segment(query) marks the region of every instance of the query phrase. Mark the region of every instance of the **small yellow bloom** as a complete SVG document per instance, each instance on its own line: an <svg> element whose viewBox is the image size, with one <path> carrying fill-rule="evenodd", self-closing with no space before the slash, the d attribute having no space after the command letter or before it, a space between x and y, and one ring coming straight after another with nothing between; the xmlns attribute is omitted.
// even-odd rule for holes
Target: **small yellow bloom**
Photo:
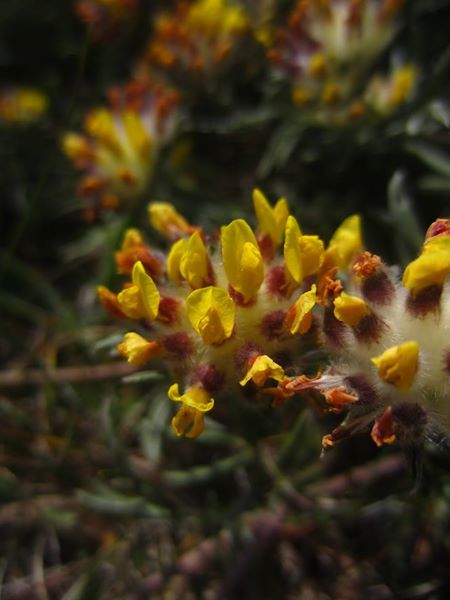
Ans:
<svg viewBox="0 0 450 600"><path fill-rule="evenodd" d="M403 285L415 294L428 287L434 285L442 286L450 273L450 236L443 235L429 238L424 245L422 253L419 257L408 265L404 272L403 279Z"/></svg>
<svg viewBox="0 0 450 600"><path fill-rule="evenodd" d="M203 287L211 283L210 263L207 251L199 232L194 232L186 243L185 250L180 259L179 269L182 276L187 281L191 288L196 289Z"/></svg>
<svg viewBox="0 0 450 600"><path fill-rule="evenodd" d="M131 249L137 246L144 245L145 243L141 233L138 229L134 228L128 228L125 233L121 248L121 251L126 252Z"/></svg>
<svg viewBox="0 0 450 600"><path fill-rule="evenodd" d="M185 254L188 242L185 238L181 238L173 244L169 252L166 263L166 267L168 276L174 283L178 284L181 282L182 278L180 270L181 259Z"/></svg>
<svg viewBox="0 0 450 600"><path fill-rule="evenodd" d="M228 280L233 289L240 293L243 296L244 302L248 302L255 297L264 279L264 268L263 259L254 234L249 225L242 219L233 220L229 225L222 227L221 232L222 259L225 272Z"/></svg>
<svg viewBox="0 0 450 600"><path fill-rule="evenodd" d="M84 136L74 133L68 133L64 135L62 142L65 155L71 160L77 162L83 162L92 159L92 150L88 141Z"/></svg>
<svg viewBox="0 0 450 600"><path fill-rule="evenodd" d="M240 382L241 387L245 385L251 380L259 387L262 387L269 378L279 381L283 380L285 376L283 368L266 355L259 355L254 361L244 377Z"/></svg>
<svg viewBox="0 0 450 600"><path fill-rule="evenodd" d="M408 99L417 80L417 68L413 65L404 65L394 71L392 78L392 87L390 97L390 104L393 106L397 106L403 103Z"/></svg>
<svg viewBox="0 0 450 600"><path fill-rule="evenodd" d="M160 295L156 286L151 277L147 274L141 261L137 261L134 266L132 273L132 286L123 290L118 294L117 299L121 309L127 316L133 319L148 318L151 322L157 318L160 299Z"/></svg>
<svg viewBox="0 0 450 600"><path fill-rule="evenodd" d="M155 202L148 205L148 214L151 225L161 234L170 239L175 239L189 234L192 232L192 228L185 218L178 213L172 204L163 202Z"/></svg>
<svg viewBox="0 0 450 600"><path fill-rule="evenodd" d="M0 93L0 119L13 123L30 123L35 121L41 117L46 111L48 107L48 100L46 96L38 90L30 88L16 88Z"/></svg>
<svg viewBox="0 0 450 600"><path fill-rule="evenodd" d="M299 333L304 334L310 329L312 322L312 311L317 301L316 290L316 285L313 284L310 290L301 294L301 295L293 306L288 310L288 319L289 329L292 335Z"/></svg>
<svg viewBox="0 0 450 600"><path fill-rule="evenodd" d="M219 344L229 338L232 334L235 322L235 304L227 292L220 288L211 286L193 291L186 299L186 311L188 318L195 330L203 339L206 344Z"/></svg>
<svg viewBox="0 0 450 600"><path fill-rule="evenodd" d="M362 318L369 314L369 308L364 300L356 296L351 296L344 292L342 292L338 297L334 299L334 317L352 327L356 327L358 325Z"/></svg>
<svg viewBox="0 0 450 600"><path fill-rule="evenodd" d="M363 247L361 233L360 215L352 215L344 220L332 236L327 251L327 255L330 255L335 265L341 269L347 268L357 253L361 251Z"/></svg>
<svg viewBox="0 0 450 600"><path fill-rule="evenodd" d="M324 256L324 248L323 243L318 236L306 236L302 235L301 230L297 221L293 216L289 216L286 223L284 250L284 258L286 269L290 276L297 284L301 284L304 278L317 272L323 262Z"/></svg>
<svg viewBox="0 0 450 600"><path fill-rule="evenodd" d="M144 366L148 361L156 356L161 346L156 342L148 340L138 334L133 332L125 333L124 341L117 346L119 351L127 360L131 364L138 367Z"/></svg>
<svg viewBox="0 0 450 600"><path fill-rule="evenodd" d="M176 435L179 437L184 435L189 438L195 438L204 430L204 413L210 411L214 405L214 401L204 389L199 387L194 387L188 388L184 394L180 395L178 384L173 384L168 391L168 397L173 401L182 403L182 406L172 420L172 427Z"/></svg>
<svg viewBox="0 0 450 600"><path fill-rule="evenodd" d="M271 207L265 196L258 188L253 191L253 199L254 207L259 227L259 231L264 235L269 235L275 247L278 246L281 240L287 219L289 215L289 210L287 202L284 198L280 198L277 202L274 207Z"/></svg>
<svg viewBox="0 0 450 600"><path fill-rule="evenodd" d="M419 345L414 341L409 341L400 345L389 348L379 356L371 359L372 363L378 368L378 374L380 378L387 382L392 384L401 391L408 391L413 383L418 366L419 350Z"/></svg>

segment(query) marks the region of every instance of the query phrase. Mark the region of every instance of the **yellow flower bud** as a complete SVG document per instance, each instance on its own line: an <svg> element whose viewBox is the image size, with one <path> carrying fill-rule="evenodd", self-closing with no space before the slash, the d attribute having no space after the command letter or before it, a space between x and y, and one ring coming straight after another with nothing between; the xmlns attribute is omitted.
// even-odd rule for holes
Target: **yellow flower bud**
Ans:
<svg viewBox="0 0 450 600"><path fill-rule="evenodd" d="M146 364L148 361L156 356L161 346L156 342L148 340L138 334L133 332L125 333L124 341L117 346L120 353L126 358L128 362L135 366L140 367Z"/></svg>
<svg viewBox="0 0 450 600"><path fill-rule="evenodd" d="M288 310L288 321L290 333L294 335L298 333L303 334L307 332L310 328L312 323L312 311L317 301L316 292L316 285L313 284L310 290L301 294L301 295L293 306Z"/></svg>
<svg viewBox="0 0 450 600"><path fill-rule="evenodd" d="M148 214L151 225L160 233L170 239L176 239L192 232L192 228L185 218L178 213L172 204L163 202L155 202L148 205Z"/></svg>
<svg viewBox="0 0 450 600"><path fill-rule="evenodd" d="M241 387L245 385L251 380L259 387L262 387L269 378L279 381L283 380L285 376L283 368L266 355L259 355L254 361L244 377L240 382Z"/></svg>
<svg viewBox="0 0 450 600"><path fill-rule="evenodd" d="M233 289L240 293L243 296L244 302L248 302L255 297L264 279L264 268L263 259L254 234L249 225L243 219L237 219L228 225L222 227L221 233L222 256L224 269L228 280Z"/></svg>
<svg viewBox="0 0 450 600"><path fill-rule="evenodd" d="M363 247L361 233L360 215L352 215L344 220L333 235L328 246L327 253L332 259L335 265L341 269L347 268L357 253L361 251Z"/></svg>
<svg viewBox="0 0 450 600"><path fill-rule="evenodd" d="M342 292L334 301L334 317L352 327L356 327L364 316L368 315L370 311L369 308L364 300L356 296L352 296Z"/></svg>
<svg viewBox="0 0 450 600"><path fill-rule="evenodd" d="M186 244L185 249L180 259L179 268L182 276L187 281L191 288L196 289L203 287L211 283L210 264L208 254L202 238L198 232L194 232Z"/></svg>
<svg viewBox="0 0 450 600"><path fill-rule="evenodd" d="M415 294L428 287L434 285L442 286L450 273L450 236L443 235L430 238L425 242L422 253L419 257L408 265L404 272L403 279L403 285Z"/></svg>
<svg viewBox="0 0 450 600"><path fill-rule="evenodd" d="M204 413L210 411L214 405L214 401L204 389L199 387L194 387L188 388L184 394L179 394L179 387L176 382L168 389L168 397L173 401L182 403L182 406L172 420L172 427L175 433L178 437L184 435L189 438L195 438L204 430Z"/></svg>
<svg viewBox="0 0 450 600"><path fill-rule="evenodd" d="M284 257L286 269L290 276L297 284L301 284L304 278L317 272L323 262L324 256L324 248L323 243L318 236L306 236L302 235L301 230L296 219L292 216L289 216L286 223L284 250Z"/></svg>
<svg viewBox="0 0 450 600"><path fill-rule="evenodd" d="M186 312L190 322L195 330L203 339L206 344L219 344L229 338L232 334L235 322L235 304L227 292L220 288L211 286L193 291L186 299Z"/></svg>
<svg viewBox="0 0 450 600"><path fill-rule="evenodd" d="M121 309L128 317L135 319L146 318L152 321L157 318L160 299L160 295L156 286L151 277L147 274L141 261L137 261L134 266L132 273L132 286L123 290L118 294L117 299Z"/></svg>
<svg viewBox="0 0 450 600"><path fill-rule="evenodd" d="M380 378L404 392L409 390L413 383L418 366L419 350L419 345L414 341L409 341L400 345L391 347L377 357L371 359L372 363L378 368L378 374Z"/></svg>
<svg viewBox="0 0 450 600"><path fill-rule="evenodd" d="M253 198L254 208L258 222L260 232L264 235L268 235L272 240L274 246L278 246L281 240L287 219L289 215L289 210L287 202L284 198L280 198L272 208L266 198L260 190L256 189L253 192Z"/></svg>

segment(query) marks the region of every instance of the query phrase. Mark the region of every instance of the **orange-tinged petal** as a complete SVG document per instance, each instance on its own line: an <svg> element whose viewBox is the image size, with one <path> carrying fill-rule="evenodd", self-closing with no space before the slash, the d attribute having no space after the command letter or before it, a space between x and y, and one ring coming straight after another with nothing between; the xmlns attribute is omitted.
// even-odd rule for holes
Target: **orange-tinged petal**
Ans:
<svg viewBox="0 0 450 600"><path fill-rule="evenodd" d="M126 358L128 362L138 367L145 365L148 361L157 355L161 347L159 343L145 339L143 336L133 332L125 333L124 341L117 346L120 353Z"/></svg>
<svg viewBox="0 0 450 600"><path fill-rule="evenodd" d="M379 377L383 380L395 386L401 391L408 391L412 385L418 368L419 350L419 346L417 342L413 341L409 341L404 343L390 348L377 357L371 359L372 363L377 367Z"/></svg>
<svg viewBox="0 0 450 600"><path fill-rule="evenodd" d="M251 379L257 386L261 387L265 384L266 380L270 378L281 382L285 377L284 371L282 367L271 359L268 355L259 355L253 361L244 378L240 381L240 385L244 387Z"/></svg>
<svg viewBox="0 0 450 600"><path fill-rule="evenodd" d="M369 308L364 300L356 296L352 296L342 292L339 296L334 299L334 317L352 327L356 327L358 325L362 318L369 314Z"/></svg>
<svg viewBox="0 0 450 600"><path fill-rule="evenodd" d="M310 329L312 322L312 311L317 301L316 290L316 285L313 284L310 290L301 294L301 295L293 306L289 309L287 317L287 323L291 334L298 334L296 333L304 334Z"/></svg>

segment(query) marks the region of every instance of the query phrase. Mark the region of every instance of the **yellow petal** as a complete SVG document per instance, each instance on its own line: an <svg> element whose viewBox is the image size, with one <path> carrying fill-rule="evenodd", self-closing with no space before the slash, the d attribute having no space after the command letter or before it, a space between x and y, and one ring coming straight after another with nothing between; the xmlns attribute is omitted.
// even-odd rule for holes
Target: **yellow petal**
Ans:
<svg viewBox="0 0 450 600"><path fill-rule="evenodd" d="M303 281L304 275L299 241L302 235L301 230L297 221L293 216L289 216L286 223L284 249L284 256L285 266L289 274L294 281L299 284Z"/></svg>
<svg viewBox="0 0 450 600"><path fill-rule="evenodd" d="M172 401L185 403L184 404L201 412L208 412L214 407L214 401L204 389L200 387L189 387L184 394L179 394L179 386L176 382L168 389L168 396Z"/></svg>
<svg viewBox="0 0 450 600"><path fill-rule="evenodd" d="M125 252L136 247L144 244L145 243L141 233L138 229L134 228L130 228L125 231L125 234L122 243L121 250Z"/></svg>
<svg viewBox="0 0 450 600"><path fill-rule="evenodd" d="M318 236L312 235L302 235L299 240L299 245L303 275L305 277L316 273L320 268L324 260L324 256L325 254L323 241Z"/></svg>
<svg viewBox="0 0 450 600"><path fill-rule="evenodd" d="M152 321L157 319L160 300L160 294L152 278L147 274L141 261L137 261L133 267L132 278L133 283L138 289L141 296L141 300L145 310L145 316Z"/></svg>
<svg viewBox="0 0 450 600"><path fill-rule="evenodd" d="M356 327L364 316L368 315L370 311L365 301L357 296L352 296L342 292L334 301L334 317L352 327Z"/></svg>
<svg viewBox="0 0 450 600"><path fill-rule="evenodd" d="M148 214L151 225L160 233L170 239L176 239L191 232L191 227L187 221L176 210L172 204L163 202L155 202L148 205Z"/></svg>
<svg viewBox="0 0 450 600"><path fill-rule="evenodd" d="M89 112L86 118L85 127L90 135L98 140L116 154L121 154L122 150L121 144L114 121L112 113L106 109L99 109Z"/></svg>
<svg viewBox="0 0 450 600"><path fill-rule="evenodd" d="M417 342L413 341L409 341L400 345L391 347L377 357L371 359L372 363L378 368L378 374L381 379L392 384L401 391L408 391L413 384L418 365L419 349Z"/></svg>
<svg viewBox="0 0 450 600"><path fill-rule="evenodd" d="M191 439L198 437L204 431L204 416L202 412L183 404L172 419L171 424L173 430L178 437L184 436Z"/></svg>
<svg viewBox="0 0 450 600"><path fill-rule="evenodd" d="M193 289L201 288L210 283L210 264L208 254L202 238L198 232L194 232L189 239L186 245L185 250L181 256L179 265L180 273Z"/></svg>
<svg viewBox="0 0 450 600"><path fill-rule="evenodd" d="M166 264L167 272L169 277L174 283L179 284L182 279L180 268L181 260L186 251L187 246L188 242L184 237L175 242L172 246L168 255Z"/></svg>
<svg viewBox="0 0 450 600"><path fill-rule="evenodd" d="M316 285L313 284L310 290L302 294L298 299L292 308L294 316L290 326L290 331L293 335L297 333L304 334L309 330L312 322L312 311L317 301L316 292Z"/></svg>
<svg viewBox="0 0 450 600"><path fill-rule="evenodd" d="M248 224L243 219L238 219L226 226L222 227L221 234L222 256L225 273L229 282L233 289L242 294L245 303L255 297L264 279L264 268L262 256L256 241L255 235Z"/></svg>
<svg viewBox="0 0 450 600"><path fill-rule="evenodd" d="M450 273L450 236L442 235L429 238L424 245L422 253L418 258L409 264L405 270L403 277L403 285L415 293L419 292L423 289L432 285L437 285L442 286L446 279Z"/></svg>
<svg viewBox="0 0 450 600"><path fill-rule="evenodd" d="M361 251L363 246L362 242L360 216L358 215L352 215L344 220L332 236L326 253L331 256L335 265L341 269L347 268L357 253Z"/></svg>
<svg viewBox="0 0 450 600"><path fill-rule="evenodd" d="M282 381L285 376L283 368L266 355L259 355L254 361L244 377L240 382L241 387L245 385L251 380L259 387L263 386L267 379L271 378L277 381Z"/></svg>
<svg viewBox="0 0 450 600"><path fill-rule="evenodd" d="M279 199L274 208L272 208L266 198L260 190L256 189L253 192L253 199L254 207L259 226L258 229L264 235L269 235L276 247L280 242L289 213L287 201L283 198Z"/></svg>
<svg viewBox="0 0 450 600"><path fill-rule="evenodd" d="M139 367L145 365L150 359L155 357L160 348L160 344L156 342L147 340L139 334L132 332L130 332L125 334L123 342L117 346L120 353L126 358L129 363Z"/></svg>
<svg viewBox="0 0 450 600"><path fill-rule="evenodd" d="M121 291L117 296L117 300L121 310L128 317L132 319L141 319L147 316L142 300L141 294L139 290L136 286L131 286Z"/></svg>
<svg viewBox="0 0 450 600"><path fill-rule="evenodd" d="M193 291L186 299L186 313L192 325L198 334L201 335L206 344L217 344L221 343L230 337L233 331L235 320L235 304L227 292L220 288L211 286Z"/></svg>

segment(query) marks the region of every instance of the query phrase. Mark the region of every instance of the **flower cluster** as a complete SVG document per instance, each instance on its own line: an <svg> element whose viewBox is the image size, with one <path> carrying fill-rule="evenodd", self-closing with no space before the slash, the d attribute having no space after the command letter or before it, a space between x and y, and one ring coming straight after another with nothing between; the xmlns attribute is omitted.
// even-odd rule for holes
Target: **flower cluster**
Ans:
<svg viewBox="0 0 450 600"><path fill-rule="evenodd" d="M104 305L113 316L135 320L135 330L126 334L118 350L134 365L141 366L156 358L163 359L177 381L169 388L168 397L181 405L172 422L175 434L196 437L204 428L204 414L212 409L218 397L246 386L257 392L270 379L283 383L287 380L284 369L296 363L309 337L314 337L312 310L321 297L320 285L314 283L322 273L337 264L347 264L360 248L359 221L357 217L350 218L339 228L326 250L319 236L303 234L296 219L289 212L286 200L280 199L273 208L259 190L253 196L258 225L255 232L245 220L238 219L221 228L220 235L207 236L204 232L192 226L168 204L156 203L149 206L150 220L154 227L174 242L165 258L147 247L140 232L134 229L128 230L116 260L119 273L131 274L131 279L118 294L102 287L97 291ZM276 404L279 399L278 388L265 387L263 392L272 396Z"/></svg>
<svg viewBox="0 0 450 600"><path fill-rule="evenodd" d="M325 404L331 411L338 412L346 409L348 414L344 423L322 439L324 447L332 446L338 440L371 427L371 437L377 445L390 444L396 440L405 444L418 441L425 434L435 431L448 432L450 425L450 413L448 401L450 386L450 281L450 220L439 219L429 228L420 256L406 267L400 283L396 268L388 268L379 257L368 252L360 253L346 274L346 292L341 283L335 281L327 302L323 305L320 326L322 343L330 349L332 357L331 364L325 371L312 378L299 375L282 384L282 391L300 393L307 390L315 390L321 394Z"/></svg>
<svg viewBox="0 0 450 600"><path fill-rule="evenodd" d="M287 27L278 30L273 46L268 50L269 58L292 84L292 98L295 104L313 112L316 120L328 122L333 115L335 121L342 122L361 117L368 111L386 114L408 99L413 89L416 78L415 69L409 65L403 65L396 68L387 80L380 75L376 75L374 81L368 81L368 70L391 40L395 30L395 17L402 3L402 0L299 0L289 17Z"/></svg>
<svg viewBox="0 0 450 600"><path fill-rule="evenodd" d="M11 88L6 90L0 91L0 120L12 123L31 123L39 119L46 112L48 105L48 99L41 91L31 88Z"/></svg>
<svg viewBox="0 0 450 600"><path fill-rule="evenodd" d="M165 68L191 72L209 72L224 62L248 29L249 25L246 13L242 7L227 0L196 0L192 2L179 1L174 11L160 15L155 24L155 28L147 49L147 59L152 63Z"/></svg>
<svg viewBox="0 0 450 600"><path fill-rule="evenodd" d="M66 154L83 173L83 177L79 186L79 194L90 199L97 205L115 208L122 202L130 202L144 190L152 175L155 162L160 148L172 135L176 121L177 93L156 83L130 82L125 88L114 88L109 93L109 108L99 108L91 111L87 114L84 125L85 134L71 133L64 134L63 147Z"/></svg>

